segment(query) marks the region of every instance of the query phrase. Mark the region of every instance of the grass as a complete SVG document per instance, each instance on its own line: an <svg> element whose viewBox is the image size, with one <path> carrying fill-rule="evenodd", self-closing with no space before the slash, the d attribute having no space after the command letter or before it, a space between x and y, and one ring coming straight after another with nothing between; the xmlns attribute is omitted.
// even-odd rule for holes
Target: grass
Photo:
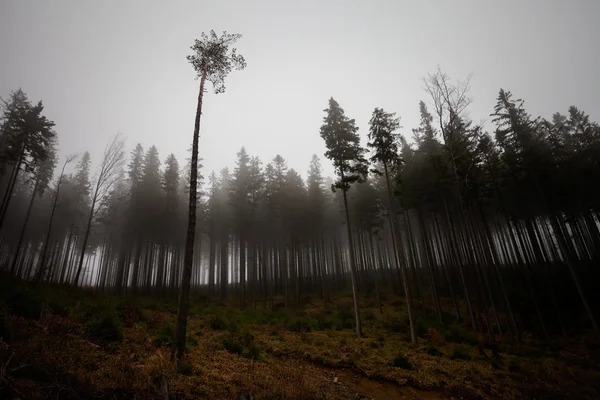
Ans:
<svg viewBox="0 0 600 400"><path fill-rule="evenodd" d="M71 385L79 386L80 393L119 390L131 397L154 398L149 383L161 375L168 379L170 389L181 399L204 398L230 398L240 390L250 390L256 398L323 398L320 387L330 385L329 399L346 398L339 388L331 386L331 371L350 370L365 377L438 392L446 396L516 398L520 396L539 397L538 392L576 395L594 389L600 375L593 362L582 362L596 347L580 340L564 344L553 355L531 339L518 345L506 344L501 350L502 358L483 358L478 351L479 338L469 328L456 323L443 326L433 320L417 319L420 346L411 346L403 299L385 292L384 313L380 314L374 301L369 308L363 300L363 326L365 338L358 338L353 331L354 317L350 296L332 294L333 303L325 304L315 299L304 299L304 306L296 310L277 309L273 311L261 305L243 310L237 307L237 299L231 299L231 304L209 305L194 300L189 320L185 361L176 365L169 358L175 323L174 300L141 299L124 300L108 294L101 294L70 288L41 286L37 291L20 282L8 284L0 280L0 349L0 361L6 361L2 354L11 354L14 365L38 366L42 371L53 371L51 376L36 374L34 379L18 380L16 390L31 390L32 382L40 382L34 389L43 392L67 376Z"/></svg>

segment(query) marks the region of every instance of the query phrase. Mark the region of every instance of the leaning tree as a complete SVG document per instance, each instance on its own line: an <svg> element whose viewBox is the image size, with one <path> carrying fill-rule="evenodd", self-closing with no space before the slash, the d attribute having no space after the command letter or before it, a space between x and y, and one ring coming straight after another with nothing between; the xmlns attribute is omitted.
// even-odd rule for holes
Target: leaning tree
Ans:
<svg viewBox="0 0 600 400"><path fill-rule="evenodd" d="M202 33L201 39L196 39L191 48L194 53L186 57L194 68L200 81L200 87L198 97L193 138L190 174L189 207L188 225L186 241L182 282L179 298L177 321L172 356L181 361L184 353L189 303L190 280L192 271L196 222L197 192L198 150L199 133L204 87L207 80L212 83L216 94L225 92L224 79L233 69L242 70L246 65L244 57L236 52L235 48L230 49L231 45L241 38L241 34L229 34L224 32L219 38L212 29L209 35Z"/></svg>
<svg viewBox="0 0 600 400"><path fill-rule="evenodd" d="M386 186L388 205L388 211L387 216L391 234L394 253L396 263L401 270L405 294L412 343L417 344L414 320L412 313L410 289L405 265L401 263L398 252L397 243L397 236L399 236L397 229L396 215L397 211L392 196L393 190L390 179L390 175L399 168L401 161L398 144L400 135L397 132L400 127L400 117L395 117L395 113L390 113L386 112L381 108L375 108L370 121L369 140L367 146L374 150L370 160L375 164L379 163L383 168L383 172L376 169L372 171L379 175L383 174Z"/></svg>

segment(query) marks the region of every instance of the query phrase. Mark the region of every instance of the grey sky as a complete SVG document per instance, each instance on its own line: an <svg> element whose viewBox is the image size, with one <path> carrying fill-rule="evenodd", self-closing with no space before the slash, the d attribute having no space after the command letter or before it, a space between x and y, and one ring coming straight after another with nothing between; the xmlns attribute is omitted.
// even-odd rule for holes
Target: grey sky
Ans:
<svg viewBox="0 0 600 400"><path fill-rule="evenodd" d="M332 95L358 124L364 139L370 114L377 105L402 116L403 134L409 138L419 121L418 100L428 101L420 79L439 65L455 79L473 72L470 114L476 122L490 117L500 87L525 100L529 113L549 117L557 110L565 114L569 105L576 105L600 121L600 0L565 1L554 0L372 1L248 1L84 1L0 0L0 96L21 86L33 101L44 100L47 116L55 121L62 155L89 150L96 162L109 137L120 130L127 138L128 151L139 141L146 149L153 144L158 147L162 161L173 151L182 165L191 141L198 86L192 69L185 59L194 38L211 29L244 34L237 47L249 63L246 71L234 71L226 81L227 91L217 96L210 92L206 98L201 131L200 156L204 158L205 173L232 164L241 145L265 163L279 153L304 176L312 153L319 154L328 175L332 169L323 156L324 146L319 131L328 98Z"/></svg>

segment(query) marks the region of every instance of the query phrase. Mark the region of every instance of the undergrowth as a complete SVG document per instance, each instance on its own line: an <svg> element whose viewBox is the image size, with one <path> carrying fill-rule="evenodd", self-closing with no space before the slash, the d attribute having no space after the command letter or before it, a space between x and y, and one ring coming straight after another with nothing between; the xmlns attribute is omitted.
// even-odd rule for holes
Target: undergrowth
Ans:
<svg viewBox="0 0 600 400"><path fill-rule="evenodd" d="M60 286L42 285L36 288L26 283L0 280L0 345L9 347L15 358L64 375L68 372L95 390L121 389L137 393L137 398L153 398L145 395L151 380L164 375L169 379L169 385L183 398L227 398L242 388L250 388L262 398L316 398L321 395L323 369L346 368L361 374L428 390L444 388L444 394L451 396L492 396L510 398L542 388L562 393L554 377L563 377L560 384L569 388L570 393L593 390L595 380L600 381L594 362L584 358L598 349L592 340L584 346L574 342L548 348L531 339L518 344L502 343L500 357L489 357L482 349L482 339L465 323L449 322L442 324L436 319L417 318L416 325L419 346L410 346L410 332L403 300L392 294L382 292L383 315L372 298L363 302L363 339L354 335L354 315L351 296L346 294L335 296L327 303L305 295L301 300L302 307L285 309L283 301L275 301L276 309L271 309L269 303L243 309L237 307L238 299L230 299L231 304L209 304L193 299L186 340L186 357L184 362L174 363L169 356L174 336L176 311L174 299L128 298Z"/></svg>

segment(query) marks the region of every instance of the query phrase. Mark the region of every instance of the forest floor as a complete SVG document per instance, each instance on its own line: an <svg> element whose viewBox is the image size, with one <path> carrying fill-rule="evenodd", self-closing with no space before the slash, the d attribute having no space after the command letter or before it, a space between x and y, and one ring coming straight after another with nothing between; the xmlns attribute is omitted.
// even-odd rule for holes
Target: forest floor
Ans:
<svg viewBox="0 0 600 400"><path fill-rule="evenodd" d="M459 324L440 325L420 319L418 323L419 345L410 345L402 299L390 292L386 297L381 315L373 299L361 297L364 337L358 339L353 332L352 295L341 292L327 305L316 297L303 299L303 306L295 310L240 307L234 299L228 304L211 304L205 299L193 300L189 319L186 360L177 367L169 360L176 313L175 301L146 298L125 298L69 287L43 285L39 287L0 275L0 399L161 399L162 382L167 381L170 399L232 399L242 390L250 391L256 399L552 399L594 399L600 397L600 342L590 336L569 339L545 345L525 335L520 343L502 343L498 357L480 346L481 338Z"/></svg>

